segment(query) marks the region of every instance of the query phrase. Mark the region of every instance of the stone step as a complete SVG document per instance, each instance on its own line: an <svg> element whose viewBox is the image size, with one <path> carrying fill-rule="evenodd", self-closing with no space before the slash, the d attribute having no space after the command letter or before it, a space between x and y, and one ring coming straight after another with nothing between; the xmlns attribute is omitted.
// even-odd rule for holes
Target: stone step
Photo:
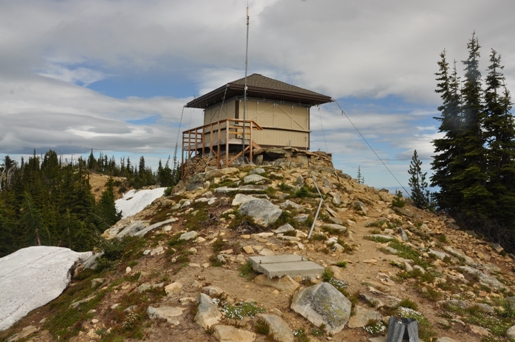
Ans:
<svg viewBox="0 0 515 342"><path fill-rule="evenodd" d="M256 272L264 274L269 277L267 278L280 277L287 275L293 277L299 275L305 277L315 276L323 273L325 268L298 255L279 255L277 256L254 256L249 258L251 265Z"/></svg>

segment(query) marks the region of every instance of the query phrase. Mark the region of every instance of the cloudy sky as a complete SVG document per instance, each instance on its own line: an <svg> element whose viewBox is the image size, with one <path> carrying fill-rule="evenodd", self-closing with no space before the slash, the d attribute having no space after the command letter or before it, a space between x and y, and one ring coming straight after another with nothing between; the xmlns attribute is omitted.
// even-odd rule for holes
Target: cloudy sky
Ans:
<svg viewBox="0 0 515 342"><path fill-rule="evenodd" d="M143 154L149 165L174 152L181 115L183 128L199 126L202 121L202 110L181 109L190 99L245 75L245 0L131 0L127 1L95 0L82 1L74 0L0 0L0 158L7 154L14 158L37 151L42 154L51 148L64 155L87 155L91 149L112 156L127 156L136 160ZM439 104L434 77L440 52L446 48L449 60L457 59L459 71L463 69L461 62L467 57L466 45L474 30L483 49L481 69L485 76L491 47L501 54L509 89L515 91L515 43L513 39L515 3L511 0L400 1L308 0L250 0L249 74L258 73L328 95L337 100L357 128L402 183L407 186L409 162L416 148L428 171L433 151L431 142L437 135L436 108ZM332 152L336 167L355 177L359 166L367 184L378 187L400 187L367 146L334 102L311 110L312 148Z"/></svg>

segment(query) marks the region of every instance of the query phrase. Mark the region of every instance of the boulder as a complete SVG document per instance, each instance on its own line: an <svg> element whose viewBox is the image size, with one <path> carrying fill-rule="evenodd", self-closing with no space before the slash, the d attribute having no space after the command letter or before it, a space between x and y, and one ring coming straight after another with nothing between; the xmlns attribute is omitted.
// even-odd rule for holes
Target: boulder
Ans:
<svg viewBox="0 0 515 342"><path fill-rule="evenodd" d="M260 167L258 168L253 169L248 173L251 174L261 174L265 173L265 169Z"/></svg>
<svg viewBox="0 0 515 342"><path fill-rule="evenodd" d="M287 223L274 230L273 232L278 234L280 233L284 233L286 232L295 230L295 228L288 223Z"/></svg>
<svg viewBox="0 0 515 342"><path fill-rule="evenodd" d="M329 228L329 229L338 231L342 233L345 233L347 231L347 227L337 224L332 224L324 223L323 226Z"/></svg>
<svg viewBox="0 0 515 342"><path fill-rule="evenodd" d="M175 325L179 325L180 322L178 321L177 317L181 316L183 312L184 308L179 307L175 307L165 306L157 308L150 306L147 309L147 313L150 319L165 319L169 323Z"/></svg>
<svg viewBox="0 0 515 342"><path fill-rule="evenodd" d="M303 208L304 207L290 200L286 200L286 201L280 204L280 208L283 209L287 209L292 208L298 210L302 210Z"/></svg>
<svg viewBox="0 0 515 342"><path fill-rule="evenodd" d="M256 335L253 333L245 330L234 328L236 327L225 325L216 325L214 328L214 336L221 342L254 342Z"/></svg>
<svg viewBox="0 0 515 342"><path fill-rule="evenodd" d="M254 278L254 282L259 285L267 286L276 288L282 291L294 291L301 285L287 275L280 278L275 277L271 279L262 273Z"/></svg>
<svg viewBox="0 0 515 342"><path fill-rule="evenodd" d="M252 183L259 183L263 182L267 180L267 178L257 174L251 174L249 175L244 177L244 180L243 180L245 184Z"/></svg>
<svg viewBox="0 0 515 342"><path fill-rule="evenodd" d="M512 326L508 329L506 333L506 337L511 341L515 341L515 325L513 326Z"/></svg>
<svg viewBox="0 0 515 342"><path fill-rule="evenodd" d="M198 235L199 234L195 231L192 231L184 233L179 237L179 240L189 241L190 240L195 239Z"/></svg>
<svg viewBox="0 0 515 342"><path fill-rule="evenodd" d="M284 158L290 155L287 151L281 148L271 148L267 150L266 153L269 157L273 159Z"/></svg>
<svg viewBox="0 0 515 342"><path fill-rule="evenodd" d="M199 304L197 313L195 316L195 322L201 326L206 329L219 323L222 317L222 315L219 311L217 307L209 296L201 292L198 299Z"/></svg>
<svg viewBox="0 0 515 342"><path fill-rule="evenodd" d="M25 338L39 331L41 329L34 326L30 325L25 327L18 333L13 335L6 340L6 342L14 342Z"/></svg>
<svg viewBox="0 0 515 342"><path fill-rule="evenodd" d="M255 318L262 319L269 328L270 332L269 335L274 341L279 342L294 342L294 338L293 333L286 322L280 317L276 315L272 314L257 314Z"/></svg>
<svg viewBox="0 0 515 342"><path fill-rule="evenodd" d="M171 296L179 292L183 286L181 282L176 281L164 287L167 296Z"/></svg>
<svg viewBox="0 0 515 342"><path fill-rule="evenodd" d="M292 300L291 309L300 314L312 323L317 326L325 324L327 333L335 334L341 331L349 320L352 306L351 302L341 293L329 283L325 282L301 290L295 293Z"/></svg>
<svg viewBox="0 0 515 342"><path fill-rule="evenodd" d="M148 222L142 221L136 221L131 223L127 226L123 228L120 232L116 233L110 231L110 235L119 239L120 239L125 236L131 236L139 231L140 231L146 228L148 224Z"/></svg>
<svg viewBox="0 0 515 342"><path fill-rule="evenodd" d="M240 194L236 194L232 202L232 206L237 206L252 200L257 199L257 198L251 195Z"/></svg>
<svg viewBox="0 0 515 342"><path fill-rule="evenodd" d="M366 215L367 214L367 210L365 205L362 202L358 201L354 201L353 205L354 209L360 211L364 214Z"/></svg>
<svg viewBox="0 0 515 342"><path fill-rule="evenodd" d="M277 206L265 199L255 199L242 204L238 211L242 215L247 215L252 217L256 223L262 226L266 227L271 224L272 224L279 218L283 211Z"/></svg>
<svg viewBox="0 0 515 342"><path fill-rule="evenodd" d="M477 277L479 278L480 282L496 290L509 290L506 286L497 279L494 277L486 274L472 267L468 266L458 266L457 269L461 271Z"/></svg>
<svg viewBox="0 0 515 342"><path fill-rule="evenodd" d="M369 321L373 320L378 321L382 320L382 317L380 313L374 310L367 309L361 306L355 306L355 314L350 318L348 326L350 328L361 328L367 325Z"/></svg>
<svg viewBox="0 0 515 342"><path fill-rule="evenodd" d="M204 173L197 173L188 179L186 185L186 190L189 191L197 190L199 188L203 187L204 183L206 179L206 174Z"/></svg>
<svg viewBox="0 0 515 342"><path fill-rule="evenodd" d="M178 219L176 218L170 218L170 219L160 222L154 224L142 229L133 232L126 235L141 237L145 235L149 232L155 229L165 225L168 224L178 221Z"/></svg>

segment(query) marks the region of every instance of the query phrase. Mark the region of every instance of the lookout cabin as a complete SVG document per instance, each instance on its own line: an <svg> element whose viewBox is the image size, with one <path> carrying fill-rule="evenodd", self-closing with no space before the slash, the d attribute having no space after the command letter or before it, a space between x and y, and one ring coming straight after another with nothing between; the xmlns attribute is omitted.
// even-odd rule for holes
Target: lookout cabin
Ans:
<svg viewBox="0 0 515 342"><path fill-rule="evenodd" d="M183 132L182 146L183 160L207 153L212 153L217 159L217 167L230 164L244 153L248 154L251 161L253 149L273 147L292 147L309 151L310 145L310 110L312 106L323 104L332 101L330 97L325 95L257 74L253 74L247 77L247 97L245 109L244 96L245 79L243 78L228 83L187 103L185 107L192 108L200 108L204 110L204 125ZM241 152L229 159L229 152Z"/></svg>

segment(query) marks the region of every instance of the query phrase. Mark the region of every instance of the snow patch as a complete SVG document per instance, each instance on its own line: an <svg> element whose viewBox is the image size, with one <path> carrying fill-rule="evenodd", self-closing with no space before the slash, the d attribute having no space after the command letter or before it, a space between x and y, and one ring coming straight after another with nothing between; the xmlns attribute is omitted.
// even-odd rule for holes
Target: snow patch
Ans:
<svg viewBox="0 0 515 342"><path fill-rule="evenodd" d="M162 188L139 190L131 190L124 194L123 198L116 200L115 203L116 209L122 212L122 219L136 214L143 210L146 206L150 204L156 199L162 197L166 188Z"/></svg>
<svg viewBox="0 0 515 342"><path fill-rule="evenodd" d="M83 261L91 256L92 252L77 253L67 248L40 246L21 249L0 259L0 331L7 329L31 311L57 298L68 285L71 279L70 270L76 261Z"/></svg>

